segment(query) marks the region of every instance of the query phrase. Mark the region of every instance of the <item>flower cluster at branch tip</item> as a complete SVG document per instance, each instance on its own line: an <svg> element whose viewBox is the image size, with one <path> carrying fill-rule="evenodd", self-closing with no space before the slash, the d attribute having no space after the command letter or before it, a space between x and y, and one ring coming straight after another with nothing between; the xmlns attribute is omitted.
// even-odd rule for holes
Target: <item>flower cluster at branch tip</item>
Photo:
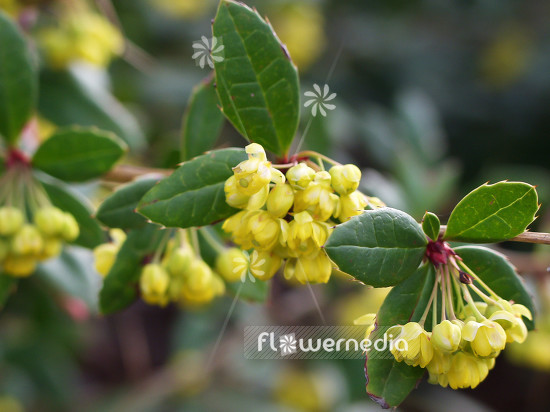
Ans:
<svg viewBox="0 0 550 412"><path fill-rule="evenodd" d="M231 206L242 210L225 221L222 227L224 231L231 234L233 242L250 253L248 257L232 248L219 258L221 273L233 274L233 278L244 277L247 271L260 280L270 279L286 260L284 275L286 279L294 279L301 283L327 283L332 271L332 264L322 247L330 235L331 229L338 221L344 222L357 215L361 214L368 202L366 196L357 191L361 177L361 171L354 165L335 165L329 171L315 170L311 166L321 169L316 164L303 162L293 165L286 172L286 176L269 162L261 145L253 143L245 147L249 158L233 168L234 174L225 183L226 202Z"/></svg>
<svg viewBox="0 0 550 412"><path fill-rule="evenodd" d="M72 243L79 235L79 227L74 217L70 214L48 204L43 206L35 206L31 220L27 220L27 213L21 208L7 205L0 207L0 269L7 274L16 277L25 277L30 275L35 271L37 263L57 256L61 253L64 241Z"/></svg>
<svg viewBox="0 0 550 412"><path fill-rule="evenodd" d="M394 325L385 332L391 343L390 348L392 354L397 361L428 369L430 383L453 388L474 388L487 377L488 373L494 366L496 358L509 342L523 343L527 337L527 329L523 317L532 321L532 314L525 306L502 299L472 271L452 249L443 241L439 240L427 250L439 250L435 256L426 254L436 270L435 281L431 295L423 313L418 322L411 321L403 325ZM374 319L369 317L370 324L374 323ZM431 320L426 327L426 320ZM375 327L371 326L369 333Z"/></svg>
<svg viewBox="0 0 550 412"><path fill-rule="evenodd" d="M65 68L75 61L84 61L93 65L101 67L107 66L113 57L122 53L124 46L123 38L119 31L104 17L91 11L83 9L82 10L66 12L62 15L57 26L47 27L38 32L38 40L48 64L57 69Z"/></svg>
<svg viewBox="0 0 550 412"><path fill-rule="evenodd" d="M143 300L151 305L165 306L171 302L179 303L186 306L197 306L211 302L215 297L225 294L225 285L223 281L200 256L198 242L190 240L188 230L179 229L175 230L168 229L165 234L165 241L161 242L153 257L144 264L139 279L139 286ZM126 238L125 232L114 228L110 233L112 242L100 245L94 249L95 262L97 271L105 277L111 270L122 245Z"/></svg>

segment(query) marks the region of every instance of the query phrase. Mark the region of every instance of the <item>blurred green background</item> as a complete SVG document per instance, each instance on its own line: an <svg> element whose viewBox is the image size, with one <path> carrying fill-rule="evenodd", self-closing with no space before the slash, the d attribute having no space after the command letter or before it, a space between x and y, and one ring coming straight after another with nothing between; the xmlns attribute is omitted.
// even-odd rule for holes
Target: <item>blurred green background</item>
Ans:
<svg viewBox="0 0 550 412"><path fill-rule="evenodd" d="M536 184L542 206L532 230L550 231L550 174L550 33L549 2L500 0L445 2L430 0L389 1L247 1L269 19L299 67L303 92L326 82L337 95L334 112L313 119L302 148L314 149L342 162L358 164L363 171L362 190L420 219L426 210L435 211L444 222L459 198L486 181L519 180ZM39 273L37 283L23 282L0 315L0 411L153 411L194 410L352 411L380 409L366 395L362 361L275 361L245 360L241 349L244 325L314 325L323 324L307 287L290 287L276 276L266 305L237 302L219 346L212 352L233 299L227 297L202 310L158 309L139 302L118 315L103 317L94 314L100 279L90 268L84 281L70 285L70 279L58 279L62 287ZM97 0L100 10L115 12L126 37L136 46L132 53L114 61L106 71L75 69L93 89L105 94L104 105L134 142L130 162L156 167L175 167L179 160L181 118L193 86L209 74L192 61L192 42L209 35L217 4L215 0L141 0L108 2ZM550 339L541 339L536 352L515 356L516 363L501 355L493 372L476 390L454 391L421 383L399 410L410 411L548 410L550 403L550 368L541 359L550 349ZM350 325L355 318L376 308L381 296L335 275L329 285L313 288L328 324ZM549 248L510 244L501 244L532 288L543 315L547 307L546 267L550 265ZM44 69L41 82L43 109L58 90L55 75ZM226 123L219 145L244 145L244 140ZM538 335L550 335L549 323L540 321ZM50 1L40 3L39 12L49 17ZM311 115L304 109L300 134L304 131ZM97 193L97 187L78 187L82 192ZM76 288L80 300L67 296ZM86 258L90 256L86 251L72 250Z"/></svg>

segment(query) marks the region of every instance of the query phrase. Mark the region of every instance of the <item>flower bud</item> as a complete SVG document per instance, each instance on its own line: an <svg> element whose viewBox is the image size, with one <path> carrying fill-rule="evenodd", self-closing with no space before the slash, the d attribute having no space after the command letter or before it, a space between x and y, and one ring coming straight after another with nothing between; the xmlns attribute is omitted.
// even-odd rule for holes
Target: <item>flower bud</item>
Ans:
<svg viewBox="0 0 550 412"><path fill-rule="evenodd" d="M192 249L188 245L184 245L174 249L170 251L165 262L165 266L172 276L177 277L185 277L189 272L190 266L194 258L194 254Z"/></svg>
<svg viewBox="0 0 550 412"><path fill-rule="evenodd" d="M21 210L13 207L0 207L0 236L10 236L19 231L23 225L24 221L24 216Z"/></svg>
<svg viewBox="0 0 550 412"><path fill-rule="evenodd" d="M247 257L241 249L237 248L229 248L217 256L215 268L217 272L228 282L234 282L239 280L247 274L249 263Z"/></svg>
<svg viewBox="0 0 550 412"><path fill-rule="evenodd" d="M56 207L51 206L51 207L42 208L38 210L35 214L33 218L36 225L38 229L44 236L49 237L54 237L58 236L62 233L65 223L65 216L63 211Z"/></svg>
<svg viewBox="0 0 550 412"><path fill-rule="evenodd" d="M72 214L65 212L64 215L64 224L62 230L61 235L64 240L68 242L72 242L78 238L80 231L78 224L76 220Z"/></svg>
<svg viewBox="0 0 550 412"><path fill-rule="evenodd" d="M271 190L267 199L267 209L269 213L276 217L281 218L285 217L292 206L294 202L294 193L292 187L288 184L278 184Z"/></svg>
<svg viewBox="0 0 550 412"><path fill-rule="evenodd" d="M274 253L270 252L261 252L254 250L251 256L250 263L250 271L253 276L263 281L271 279L279 269L281 265L282 261L281 257Z"/></svg>
<svg viewBox="0 0 550 412"><path fill-rule="evenodd" d="M117 245L113 243L106 243L98 246L93 250L96 271L104 277L108 274L115 262L119 249Z"/></svg>
<svg viewBox="0 0 550 412"><path fill-rule="evenodd" d="M299 163L299 164L290 168L286 173L286 178L292 187L296 190L301 190L306 189L313 180L315 176L315 171L304 163Z"/></svg>
<svg viewBox="0 0 550 412"><path fill-rule="evenodd" d="M4 260L3 265L4 272L12 276L17 277L25 277L31 275L35 271L37 262L32 257L26 256L18 256L9 254Z"/></svg>
<svg viewBox="0 0 550 412"><path fill-rule="evenodd" d="M457 350L461 341L461 328L459 325L448 320L444 320L433 328L431 340L434 347L443 353L451 353Z"/></svg>
<svg viewBox="0 0 550 412"><path fill-rule="evenodd" d="M59 239L55 238L45 238L43 244L43 248L38 258L40 260L44 260L52 258L57 256L61 253L63 245Z"/></svg>
<svg viewBox="0 0 550 412"><path fill-rule="evenodd" d="M29 224L24 224L21 228L14 236L12 239L12 250L14 254L19 255L29 255L36 256L40 254L42 250L43 246L43 239L40 233L36 227Z"/></svg>
<svg viewBox="0 0 550 412"><path fill-rule="evenodd" d="M279 243L283 245L287 238L288 228L288 224L285 220L276 218L266 211L253 211L247 221L248 235L251 239L253 247L260 250L270 250Z"/></svg>
<svg viewBox="0 0 550 412"><path fill-rule="evenodd" d="M164 307L168 302L167 295L168 287L170 282L170 278L167 272L163 269L161 265L152 263L145 265L141 273L140 280L140 288L144 301L150 304L156 304Z"/></svg>
<svg viewBox="0 0 550 412"><path fill-rule="evenodd" d="M359 185L361 178L361 173L360 169L356 166L352 164L346 164L348 165L333 166L329 171L332 178L331 184L335 191L339 194L343 196L349 195L357 189Z"/></svg>
<svg viewBox="0 0 550 412"><path fill-rule="evenodd" d="M495 357L505 347L507 338L504 330L498 323L488 320L486 320L480 323L475 321L467 321L462 330L462 339L465 341L470 343L470 347L474 355L480 357Z"/></svg>
<svg viewBox="0 0 550 412"><path fill-rule="evenodd" d="M296 192L293 212L298 212L307 211L311 213L315 220L324 221L328 220L335 211L339 200L338 196L334 194L330 182L331 178L329 173L324 171L316 173L313 183L312 181L305 190Z"/></svg>
<svg viewBox="0 0 550 412"><path fill-rule="evenodd" d="M224 293L225 291L225 286L220 277L216 275L206 263L200 259L196 259L191 264L189 276L185 278L181 293L181 296L185 303L193 305L198 305L210 302L215 297Z"/></svg>

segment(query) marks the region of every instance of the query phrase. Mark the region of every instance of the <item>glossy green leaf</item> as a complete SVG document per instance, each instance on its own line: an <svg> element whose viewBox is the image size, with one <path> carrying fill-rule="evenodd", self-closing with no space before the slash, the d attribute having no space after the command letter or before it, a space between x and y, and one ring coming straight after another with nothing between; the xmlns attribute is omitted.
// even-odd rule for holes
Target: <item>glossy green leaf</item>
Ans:
<svg viewBox="0 0 550 412"><path fill-rule="evenodd" d="M79 224L80 235L73 244L89 248L93 248L104 242L105 238L103 231L96 220L92 217L93 211L88 199L78 193L75 192L66 185L59 181L49 178L42 178L42 183L53 205L73 215Z"/></svg>
<svg viewBox="0 0 550 412"><path fill-rule="evenodd" d="M126 144L112 133L103 131L93 128L80 128L74 127L58 131L43 143L38 148L32 159L33 166L55 177L65 181L80 182L99 177L109 171L124 154L127 149Z"/></svg>
<svg viewBox="0 0 550 412"><path fill-rule="evenodd" d="M438 239L440 230L440 221L438 217L434 214L430 212L426 212L423 218L422 223L422 229L427 236L432 240L435 241Z"/></svg>
<svg viewBox="0 0 550 412"><path fill-rule="evenodd" d="M403 325L410 321L417 321L421 318L430 296L434 284L435 272L432 265L423 265L415 273L392 289L384 301L376 317L377 330L384 331L391 326L399 324ZM423 368L410 366L402 362L397 362L389 352L387 357L381 355L367 359L366 368L367 392L373 400L385 408L398 406L414 388L425 372ZM371 336L377 333L376 329Z"/></svg>
<svg viewBox="0 0 550 412"><path fill-rule="evenodd" d="M144 258L154 252L165 232L153 225L147 225L141 229L130 231L117 256L116 261L104 280L103 287L100 292L99 299L100 311L105 314L110 314L125 308L133 302L137 297L137 292L136 287L139 279Z"/></svg>
<svg viewBox="0 0 550 412"><path fill-rule="evenodd" d="M191 96L184 116L182 132L182 160L188 160L205 152L213 148L221 132L223 125L224 117L218 105L218 99L214 85L213 79L209 78L194 88Z"/></svg>
<svg viewBox="0 0 550 412"><path fill-rule="evenodd" d="M417 269L423 258L427 243L426 237L417 222L404 212L390 208L384 208L368 211L336 227L325 246L328 255L341 271L347 273L363 283L377 287L394 286L412 274Z"/></svg>
<svg viewBox="0 0 550 412"><path fill-rule="evenodd" d="M501 182L491 185L485 184L474 190L461 200L453 210L449 219L444 237L446 240L450 240L475 243L489 243L503 241L514 237L524 232L529 224L533 221L539 206L537 193L534 186L520 182Z"/></svg>
<svg viewBox="0 0 550 412"><path fill-rule="evenodd" d="M30 53L23 35L14 21L0 11L0 135L9 143L14 143L19 137L22 130L34 111L37 94L37 81L35 69Z"/></svg>
<svg viewBox="0 0 550 412"><path fill-rule="evenodd" d="M261 144L267 149L279 155L286 154L291 144L297 129L300 109L299 92L299 83L297 71L285 47L275 35L272 28L256 11L241 3L229 0L221 0L213 26L213 35L224 47L222 61L215 62L216 84L218 94L224 113L238 131L247 139Z"/></svg>
<svg viewBox="0 0 550 412"><path fill-rule="evenodd" d="M11 276L1 273L0 274L0 311L4 307L11 294L15 290L17 279Z"/></svg>
<svg viewBox="0 0 550 412"><path fill-rule="evenodd" d="M535 314L533 301L522 280L518 275L515 268L510 262L507 257L497 252L482 246L464 246L455 248L455 252L462 258L464 263L477 275L498 295L504 299L513 301L527 307L534 316ZM534 322L524 318L525 324L530 331L534 328Z"/></svg>
<svg viewBox="0 0 550 412"><path fill-rule="evenodd" d="M98 273L94 270L94 258L90 250L74 247L66 247L60 256L55 259L51 259L40 264L37 269L36 275L44 279L58 289L71 296L82 300L92 312L96 313L98 309L98 293L100 289L101 282L101 278Z"/></svg>
<svg viewBox="0 0 550 412"><path fill-rule="evenodd" d="M39 113L44 117L59 127L78 125L83 126L94 126L102 130L110 131L124 140L132 150L142 149L146 144L144 136L139 125L133 115L107 91L102 89L93 89L85 84L70 72L42 70L40 76Z"/></svg>
<svg viewBox="0 0 550 412"><path fill-rule="evenodd" d="M133 229L143 227L147 222L146 218L135 211L141 198L153 187L160 181L161 177L147 177L124 185L119 187L108 197L101 204L96 213L96 218L102 223L110 228Z"/></svg>
<svg viewBox="0 0 550 412"><path fill-rule="evenodd" d="M224 185L226 180L233 175L232 168L247 158L243 149L224 149L213 151L184 163L170 176L164 179L147 193L143 198L138 207L138 211L151 220L167 227L175 227L186 228L196 226L203 226L229 217L238 211L225 203Z"/></svg>

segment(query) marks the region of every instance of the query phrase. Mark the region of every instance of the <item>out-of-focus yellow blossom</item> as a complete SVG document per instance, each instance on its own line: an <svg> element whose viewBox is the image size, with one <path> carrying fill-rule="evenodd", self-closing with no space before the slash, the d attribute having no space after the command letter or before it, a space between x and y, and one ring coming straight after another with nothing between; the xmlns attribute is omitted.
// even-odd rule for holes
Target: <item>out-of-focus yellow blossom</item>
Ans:
<svg viewBox="0 0 550 412"><path fill-rule="evenodd" d="M192 262L189 272L189 275L185 278L181 292L183 303L193 306L210 302L214 297L222 295L225 291L225 286L223 282L204 261L197 259Z"/></svg>
<svg viewBox="0 0 550 412"><path fill-rule="evenodd" d="M330 278L332 270L332 263L324 251L325 250L320 250L315 257L302 257L288 260L285 266L284 275L286 279L290 279L294 278L299 282L303 284L310 283L327 283Z"/></svg>
<svg viewBox="0 0 550 412"><path fill-rule="evenodd" d="M53 67L59 69L66 68L73 62L79 60L101 67L107 66L113 57L122 53L124 45L123 39L119 31L104 17L91 11L69 12L62 16L57 27L48 27L41 30L38 34L38 41L44 52L47 62Z"/></svg>
<svg viewBox="0 0 550 412"><path fill-rule="evenodd" d="M230 248L219 254L216 260L216 270L227 282L234 282L240 280L246 273L248 269L248 259L242 250L238 248Z"/></svg>
<svg viewBox="0 0 550 412"><path fill-rule="evenodd" d="M21 9L21 6L17 0L0 0L0 10L4 11L7 14L11 17L16 17L19 13Z"/></svg>
<svg viewBox="0 0 550 412"><path fill-rule="evenodd" d="M24 221L24 217L23 213L19 209L12 207L0 207L0 236L10 236L14 234L20 230L23 225Z"/></svg>
<svg viewBox="0 0 550 412"><path fill-rule="evenodd" d="M308 411L315 412L325 410L323 403L322 396L317 387L315 380L315 375L299 370L290 369L283 372L277 379L274 391L274 399L281 405L289 407L297 411Z"/></svg>
<svg viewBox="0 0 550 412"><path fill-rule="evenodd" d="M115 261L120 248L126 239L126 233L120 229L111 229L109 233L112 240L112 242L102 244L96 247L93 252L94 254L95 265L96 271L104 277L109 273Z"/></svg>
<svg viewBox="0 0 550 412"><path fill-rule="evenodd" d="M189 19L196 19L205 16L206 14L215 4L212 0L149 0L150 4L163 13L170 17Z"/></svg>
<svg viewBox="0 0 550 412"><path fill-rule="evenodd" d="M152 263L144 266L141 273L140 280L140 288L142 295L142 297L147 303L156 305L165 306L168 302L168 294L167 294L170 281L169 273L159 264Z"/></svg>
<svg viewBox="0 0 550 412"><path fill-rule="evenodd" d="M300 69L305 70L320 56L326 43L326 38L323 31L324 19L322 12L317 4L309 2L297 1L299 2L289 2L270 13L270 19L277 33L281 40L287 47L291 55L292 59Z"/></svg>
<svg viewBox="0 0 550 412"><path fill-rule="evenodd" d="M0 398L0 411L7 412L23 412L25 411L24 407L19 400L11 396L7 395L1 395Z"/></svg>

